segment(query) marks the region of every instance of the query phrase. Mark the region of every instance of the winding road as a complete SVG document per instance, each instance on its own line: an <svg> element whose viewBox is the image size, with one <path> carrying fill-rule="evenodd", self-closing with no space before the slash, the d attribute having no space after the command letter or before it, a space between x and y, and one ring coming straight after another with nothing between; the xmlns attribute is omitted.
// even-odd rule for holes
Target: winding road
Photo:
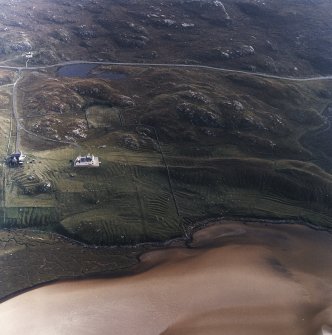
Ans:
<svg viewBox="0 0 332 335"><path fill-rule="evenodd" d="M16 152L19 148L20 144L20 138L19 133L20 127L18 111L17 94L17 88L18 84L22 77L21 70L18 70L18 77L14 83L13 85L12 104L13 102L12 110L12 114L15 120L16 124L16 133L15 150Z"/></svg>
<svg viewBox="0 0 332 335"><path fill-rule="evenodd" d="M49 65L37 66L16 66L0 65L0 69L4 69L18 71L23 71L39 70L62 66L78 64L85 64L108 65L126 66L141 67L159 67L178 68L199 69L222 72L262 77L266 78L293 81L300 82L307 81L330 80L332 79L332 75L322 76L303 77L281 76L266 73L232 69L216 67L204 65L183 64L171 63L146 63L124 62L93 61L83 60L73 60Z"/></svg>
<svg viewBox="0 0 332 335"><path fill-rule="evenodd" d="M177 68L181 68L197 70L203 70L245 75L270 79L283 80L295 82L322 81L320 80L332 80L332 75L325 76L301 77L280 76L264 73L222 68L204 65L181 64L167 63L146 63L124 62L93 61L75 60L48 65L40 66L16 66L0 65L0 69L16 71L18 72L18 77L12 86L13 86L12 96L13 104L12 108L13 112L12 114L16 124L16 132L15 151L19 150L20 144L20 130L22 130L30 134L30 135L39 136L29 131L22 126L19 119L17 97L17 87L19 82L22 78L22 72L27 71L41 70L69 65L80 64L112 65L121 66L144 67ZM65 141L60 141L43 137L43 139L78 146L74 143Z"/></svg>

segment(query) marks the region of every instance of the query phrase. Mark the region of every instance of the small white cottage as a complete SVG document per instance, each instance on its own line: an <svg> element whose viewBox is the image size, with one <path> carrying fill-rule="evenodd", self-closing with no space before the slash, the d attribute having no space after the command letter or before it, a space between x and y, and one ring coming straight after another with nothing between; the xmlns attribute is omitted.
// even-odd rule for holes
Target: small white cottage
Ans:
<svg viewBox="0 0 332 335"><path fill-rule="evenodd" d="M100 164L99 159L99 158L94 156L90 154L85 155L87 156L79 156L75 159L74 163L74 167L99 167Z"/></svg>

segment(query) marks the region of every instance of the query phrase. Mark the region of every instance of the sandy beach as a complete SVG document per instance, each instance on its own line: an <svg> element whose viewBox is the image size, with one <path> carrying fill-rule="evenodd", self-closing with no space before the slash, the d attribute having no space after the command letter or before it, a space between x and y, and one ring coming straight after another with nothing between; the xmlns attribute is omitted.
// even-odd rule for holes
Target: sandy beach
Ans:
<svg viewBox="0 0 332 335"><path fill-rule="evenodd" d="M122 278L63 282L35 289L0 304L0 327L2 335L56 335L100 334L171 335L199 334L210 335L258 335L291 334L330 335L332 323L332 235L297 225L245 224L237 222L228 222L211 226L196 233L190 248L177 248L155 251L141 255L141 267L149 270Z"/></svg>

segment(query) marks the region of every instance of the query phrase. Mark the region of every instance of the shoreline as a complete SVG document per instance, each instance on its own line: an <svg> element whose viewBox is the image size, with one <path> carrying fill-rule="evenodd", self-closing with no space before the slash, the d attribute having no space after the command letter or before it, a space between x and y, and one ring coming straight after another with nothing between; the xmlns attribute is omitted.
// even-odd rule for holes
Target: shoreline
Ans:
<svg viewBox="0 0 332 335"><path fill-rule="evenodd" d="M218 335L222 329L227 334L263 335L267 333L280 334L306 335L319 334L332 324L332 236L322 231L315 231L303 225L297 225L287 222L279 226L266 222L263 226L261 222L220 221L204 222L206 228L198 230L192 236L190 247L172 247L147 251L140 256L140 263L128 271L115 273L111 276L91 276L87 278L56 281L49 285L43 285L0 304L0 322L6 335L21 333L24 327L28 330L26 335L41 333L48 335L58 331L62 334L80 335L85 334L104 334L105 330L121 335L133 333L137 335L194 335L203 333Z"/></svg>
<svg viewBox="0 0 332 335"><path fill-rule="evenodd" d="M225 224L239 223L245 226L252 226L256 227L269 225L273 226L282 225L296 225L306 227L315 231L326 232L332 234L332 229L322 227L298 220L294 220L280 219L281 220L237 217L220 217L218 218L212 218L203 220L196 223L188 229L185 236L179 237L162 242L153 242L139 243L134 245L112 246L103 246L89 245L84 243L56 233L51 233L59 238L81 246L84 248L92 248L123 251L127 250L144 249L136 255L137 264L121 269L111 270L104 273L100 272L80 276L66 277L67 276L50 280L27 287L4 296L0 298L0 305L5 302L20 295L48 285L67 282L104 279L115 279L122 278L139 274L149 270L149 268L145 268L139 269L142 265L141 257L146 254L155 251L164 251L177 248L186 249L193 249L198 248L191 245L193 242L193 236L197 233L212 226L219 226ZM43 231L35 230L29 230L30 232L43 233ZM6 231L15 231L15 229L2 229ZM19 229L22 231L26 231L26 229Z"/></svg>

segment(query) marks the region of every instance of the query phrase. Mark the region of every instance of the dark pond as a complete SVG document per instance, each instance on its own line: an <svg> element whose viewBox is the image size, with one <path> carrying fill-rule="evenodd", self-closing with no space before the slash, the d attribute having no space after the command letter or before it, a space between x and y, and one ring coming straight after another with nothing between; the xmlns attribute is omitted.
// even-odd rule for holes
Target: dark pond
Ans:
<svg viewBox="0 0 332 335"><path fill-rule="evenodd" d="M84 63L82 64L74 64L62 66L56 73L61 77L68 77L73 78L71 77L86 78L98 78L112 80L117 80L126 78L128 76L127 74L114 71L106 71L108 70L97 72L92 71L98 66L95 64Z"/></svg>
<svg viewBox="0 0 332 335"><path fill-rule="evenodd" d="M71 65L66 65L60 68L57 72L58 75L62 77L79 77L81 78L88 77L92 69L96 67L96 65L94 64L73 64Z"/></svg>

